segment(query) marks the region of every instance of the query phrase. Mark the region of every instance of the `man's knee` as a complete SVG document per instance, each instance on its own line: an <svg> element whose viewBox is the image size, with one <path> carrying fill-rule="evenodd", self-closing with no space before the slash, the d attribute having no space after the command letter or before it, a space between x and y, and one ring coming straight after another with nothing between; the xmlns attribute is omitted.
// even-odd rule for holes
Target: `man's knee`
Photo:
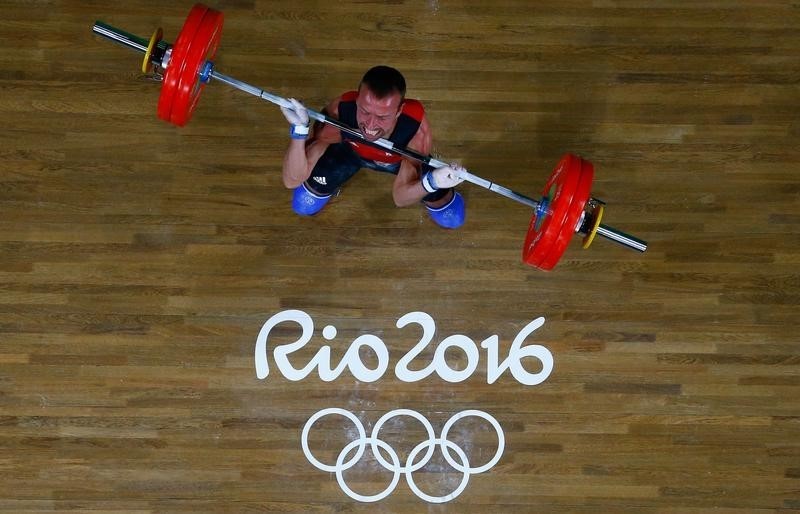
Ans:
<svg viewBox="0 0 800 514"><path fill-rule="evenodd" d="M454 229L458 228L464 224L466 215L465 208L465 203L463 197L458 193L454 191L452 197L446 200L442 205L435 207L426 204L426 207L432 220L438 225L444 228L450 229Z"/></svg>
<svg viewBox="0 0 800 514"><path fill-rule="evenodd" d="M295 213L301 216L311 216L317 214L327 204L331 197L331 194L320 194L309 188L305 182L293 190L292 208Z"/></svg>

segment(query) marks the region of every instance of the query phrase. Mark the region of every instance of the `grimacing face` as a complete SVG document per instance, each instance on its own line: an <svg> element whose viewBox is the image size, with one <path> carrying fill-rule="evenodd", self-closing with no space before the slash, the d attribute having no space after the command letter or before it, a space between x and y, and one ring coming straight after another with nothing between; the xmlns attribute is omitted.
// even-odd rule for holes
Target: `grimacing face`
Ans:
<svg viewBox="0 0 800 514"><path fill-rule="evenodd" d="M395 92L383 98L377 98L373 92L363 85L359 87L359 92L356 102L356 118L359 129L366 139L372 141L391 135L399 116L402 103L402 98L399 92Z"/></svg>

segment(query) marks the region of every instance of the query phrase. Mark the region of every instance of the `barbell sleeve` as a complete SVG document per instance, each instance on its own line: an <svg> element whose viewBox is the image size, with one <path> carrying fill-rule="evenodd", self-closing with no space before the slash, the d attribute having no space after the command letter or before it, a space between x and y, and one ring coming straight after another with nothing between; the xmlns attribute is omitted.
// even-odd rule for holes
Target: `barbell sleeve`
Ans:
<svg viewBox="0 0 800 514"><path fill-rule="evenodd" d="M111 41L144 54L147 51L148 41L137 36L126 32L100 21L96 21L92 29L94 33L103 37Z"/></svg>
<svg viewBox="0 0 800 514"><path fill-rule="evenodd" d="M644 241L601 223L597 230L597 234L605 238L620 244L628 248L641 252L645 252L647 248L647 243Z"/></svg>

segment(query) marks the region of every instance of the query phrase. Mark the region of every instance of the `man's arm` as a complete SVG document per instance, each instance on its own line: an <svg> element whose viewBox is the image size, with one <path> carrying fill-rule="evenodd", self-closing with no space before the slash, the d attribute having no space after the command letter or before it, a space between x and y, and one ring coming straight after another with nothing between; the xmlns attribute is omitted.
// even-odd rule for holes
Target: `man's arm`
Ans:
<svg viewBox="0 0 800 514"><path fill-rule="evenodd" d="M417 203L428 193L421 184L419 171L422 164L407 159L403 159L400 164L400 168L393 184L393 199L397 207L404 207ZM419 129L408 145L409 149L414 151L423 155L428 155L432 148L432 139L431 132L427 117L423 116Z"/></svg>
<svg viewBox="0 0 800 514"><path fill-rule="evenodd" d="M438 168L423 175L420 174L421 163L407 159L403 159L397 176L393 184L393 198L397 207L404 207L417 203L424 197L435 190L454 187L463 181L459 173L462 169L459 165L455 164ZM408 148L423 155L428 155L432 147L432 138L429 124L426 117L423 117L418 131L409 143Z"/></svg>
<svg viewBox="0 0 800 514"><path fill-rule="evenodd" d="M282 174L284 185L290 189L296 188L308 178L317 162L329 145L341 141L341 135L338 129L328 124L318 123L311 127L308 139L291 139L284 157ZM308 114L301 106L292 111L281 108L290 124L305 120L308 124ZM339 99L337 98L329 103L324 112L333 118L338 118L338 111Z"/></svg>

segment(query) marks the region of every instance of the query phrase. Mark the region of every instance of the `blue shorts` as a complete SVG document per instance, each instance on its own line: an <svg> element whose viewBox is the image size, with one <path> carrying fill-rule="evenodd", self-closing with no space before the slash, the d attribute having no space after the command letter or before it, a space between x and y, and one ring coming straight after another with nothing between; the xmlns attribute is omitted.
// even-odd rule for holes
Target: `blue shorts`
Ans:
<svg viewBox="0 0 800 514"><path fill-rule="evenodd" d="M310 176L305 183L311 190L323 195L333 194L362 168L366 168L381 172L397 175L400 167L400 163L388 164L381 164L375 161L365 159L358 155L348 143L342 142L329 145L314 167ZM449 189L441 189L425 196L422 201L433 202L442 198L448 193ZM430 166L423 164L423 172L429 171Z"/></svg>

